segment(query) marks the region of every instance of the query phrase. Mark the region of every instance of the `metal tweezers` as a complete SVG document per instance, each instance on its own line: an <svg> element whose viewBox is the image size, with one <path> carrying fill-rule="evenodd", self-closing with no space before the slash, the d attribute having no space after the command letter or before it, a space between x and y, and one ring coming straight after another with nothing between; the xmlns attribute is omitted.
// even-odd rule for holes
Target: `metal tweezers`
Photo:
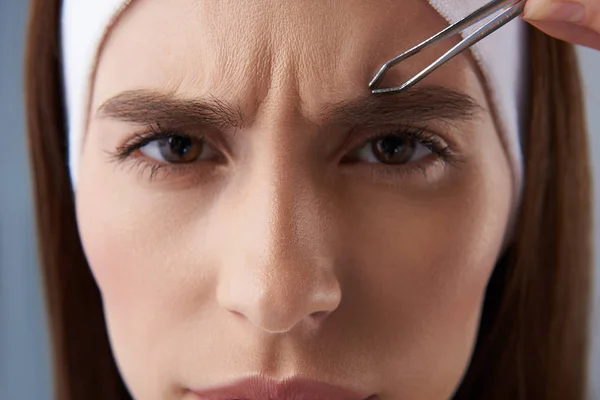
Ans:
<svg viewBox="0 0 600 400"><path fill-rule="evenodd" d="M396 92L404 90L416 84L448 61L508 23L521 14L524 10L525 0L494 0L461 20L453 24L421 43L387 62L383 65L368 85L373 94ZM385 72L397 64L418 53L428 46L456 35L484 19L488 18L505 7L505 10L489 22L465 38L435 61L403 84L399 86L388 88L375 88L383 76Z"/></svg>

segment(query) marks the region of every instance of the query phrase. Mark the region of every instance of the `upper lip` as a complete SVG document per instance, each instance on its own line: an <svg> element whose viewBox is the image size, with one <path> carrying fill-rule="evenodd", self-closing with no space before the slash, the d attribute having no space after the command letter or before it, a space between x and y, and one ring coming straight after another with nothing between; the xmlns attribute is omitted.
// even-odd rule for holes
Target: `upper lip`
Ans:
<svg viewBox="0 0 600 400"><path fill-rule="evenodd" d="M228 385L193 391L200 399L205 400L322 400L365 400L371 396L362 394L354 390L331 384L314 380L303 378L294 378L282 380L269 379L258 376L241 380Z"/></svg>

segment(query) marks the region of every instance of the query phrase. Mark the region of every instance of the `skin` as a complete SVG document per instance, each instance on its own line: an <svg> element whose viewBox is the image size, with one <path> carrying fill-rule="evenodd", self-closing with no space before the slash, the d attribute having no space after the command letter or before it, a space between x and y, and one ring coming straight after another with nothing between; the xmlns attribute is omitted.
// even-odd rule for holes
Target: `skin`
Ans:
<svg viewBox="0 0 600 400"><path fill-rule="evenodd" d="M383 62L446 25L439 15L423 0L389 1L336 0L305 3L291 0L248 1L137 0L128 8L107 37L98 60L76 196L78 222L85 253L102 294L112 348L125 381L136 399L196 399L190 388L198 390L253 375L282 379L300 375L352 388L381 399L449 399L469 364L487 284L500 253L511 211L512 175L475 65L466 52L426 79L420 87L441 87L467 95L478 105L470 116L413 118L405 112L406 124L422 128L452 148L452 156L444 159L419 147L423 157L405 164L384 164L374 159L367 143L373 135L398 127L397 121L363 126L357 120L334 121L323 113L341 103L371 97L366 85ZM245 123L235 128L198 123L181 128L188 134L203 135L217 156L169 168L140 149L119 162L112 154L158 121L134 121L123 116L113 98L131 90L153 91L158 109L165 95L194 102L212 98L236 106ZM441 47L396 67L383 84L394 84L418 70L441 51ZM140 104L130 103L131 114L149 115L148 98ZM400 108L420 103L417 96L394 100ZM343 162L360 147L356 162ZM151 164L164 166L151 177Z"/></svg>
<svg viewBox="0 0 600 400"><path fill-rule="evenodd" d="M600 0L572 0L568 1L554 0L527 0L524 14L524 18L543 31L548 34L562 40L600 50Z"/></svg>

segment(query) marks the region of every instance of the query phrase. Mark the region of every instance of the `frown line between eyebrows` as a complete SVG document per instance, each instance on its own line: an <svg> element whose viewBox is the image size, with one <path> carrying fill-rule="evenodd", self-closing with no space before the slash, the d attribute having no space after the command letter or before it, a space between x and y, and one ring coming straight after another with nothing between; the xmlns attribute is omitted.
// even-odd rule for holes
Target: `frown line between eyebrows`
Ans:
<svg viewBox="0 0 600 400"><path fill-rule="evenodd" d="M485 110L471 96L440 86L425 86L412 88L403 92L380 95L370 95L325 106L324 111L318 118L318 124L350 126L370 126L437 121L452 123L473 119ZM185 99L169 94L146 90L135 90L121 93L109 99L98 109L97 114L99 118L109 118L146 125L156 123L181 126L209 126L219 129L226 130L243 128L245 124L243 112L238 107L216 98L202 99Z"/></svg>

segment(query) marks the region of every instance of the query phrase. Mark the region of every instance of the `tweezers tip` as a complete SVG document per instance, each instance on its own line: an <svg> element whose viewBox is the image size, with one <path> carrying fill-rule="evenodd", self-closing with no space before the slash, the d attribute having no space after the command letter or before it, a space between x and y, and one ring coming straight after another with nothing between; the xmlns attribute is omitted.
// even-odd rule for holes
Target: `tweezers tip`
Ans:
<svg viewBox="0 0 600 400"><path fill-rule="evenodd" d="M379 79L379 75L377 75L369 82L368 87L371 89L373 89L376 85L377 84Z"/></svg>
<svg viewBox="0 0 600 400"><path fill-rule="evenodd" d="M388 62L384 64L380 67L380 68L376 74L372 79L369 84L369 88L371 88L371 89L378 84L382 77L389 67L389 62Z"/></svg>
<svg viewBox="0 0 600 400"><path fill-rule="evenodd" d="M398 90L400 89L394 88L386 88L384 89L375 89L370 92L373 94L381 94L393 92Z"/></svg>
<svg viewBox="0 0 600 400"><path fill-rule="evenodd" d="M385 88L375 89L370 92L373 94L382 94L395 92L399 92L407 89L415 84L416 82L409 81L400 86L388 88Z"/></svg>

